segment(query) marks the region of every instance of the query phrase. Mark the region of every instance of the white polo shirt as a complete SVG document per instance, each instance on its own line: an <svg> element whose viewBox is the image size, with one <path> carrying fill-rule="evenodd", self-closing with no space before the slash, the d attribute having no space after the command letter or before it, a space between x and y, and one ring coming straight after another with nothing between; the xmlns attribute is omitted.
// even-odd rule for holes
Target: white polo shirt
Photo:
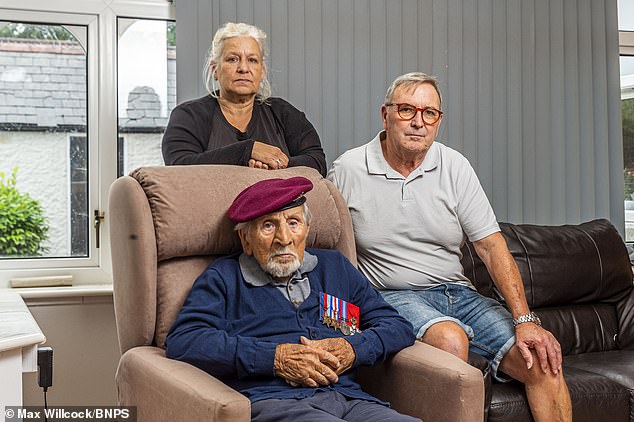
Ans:
<svg viewBox="0 0 634 422"><path fill-rule="evenodd" d="M345 152L334 163L327 176L338 188L347 202L353 221L360 270L377 289L424 289L443 283L456 283L473 287L463 273L460 249L465 240L465 234L473 242L500 231L495 215L474 171L467 159L458 152L438 142L432 144L422 164L406 178L389 166L383 156L380 140L386 138L383 131L367 144Z"/></svg>

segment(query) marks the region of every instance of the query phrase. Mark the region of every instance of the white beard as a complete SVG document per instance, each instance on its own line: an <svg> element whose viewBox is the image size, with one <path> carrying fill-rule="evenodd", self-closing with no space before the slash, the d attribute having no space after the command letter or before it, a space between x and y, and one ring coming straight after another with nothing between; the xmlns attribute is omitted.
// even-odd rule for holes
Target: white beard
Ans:
<svg viewBox="0 0 634 422"><path fill-rule="evenodd" d="M281 250L271 255L267 262L264 266L264 271L272 276L276 278L284 278L292 276L296 271L300 268L301 264L298 257L295 253L289 251ZM294 256L293 260L287 263L279 263L272 258L277 254L281 253L290 253Z"/></svg>

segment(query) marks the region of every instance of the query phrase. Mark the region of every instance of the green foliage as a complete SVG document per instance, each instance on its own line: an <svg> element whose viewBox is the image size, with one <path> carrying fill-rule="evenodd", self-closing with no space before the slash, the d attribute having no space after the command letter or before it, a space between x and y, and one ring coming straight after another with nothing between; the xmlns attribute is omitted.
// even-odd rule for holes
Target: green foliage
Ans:
<svg viewBox="0 0 634 422"><path fill-rule="evenodd" d="M49 25L26 24L22 23L10 23L0 28L0 37L9 38L35 39L50 40L70 40L75 41L75 37L67 30L61 26Z"/></svg>
<svg viewBox="0 0 634 422"><path fill-rule="evenodd" d="M167 43L168 47L175 47L176 45L176 22L171 21L167 21Z"/></svg>
<svg viewBox="0 0 634 422"><path fill-rule="evenodd" d="M634 199L632 195L634 192L634 169L626 168L624 170L624 200L630 200Z"/></svg>
<svg viewBox="0 0 634 422"><path fill-rule="evenodd" d="M47 239L49 229L43 209L40 203L25 193L21 193L16 189L17 167L15 167L11 176L7 178L4 173L0 171L0 255L7 256L18 256L23 257L40 255L47 251L40 244Z"/></svg>
<svg viewBox="0 0 634 422"><path fill-rule="evenodd" d="M624 139L626 139L631 142L634 142L634 99L627 99L622 101L622 113L623 135Z"/></svg>

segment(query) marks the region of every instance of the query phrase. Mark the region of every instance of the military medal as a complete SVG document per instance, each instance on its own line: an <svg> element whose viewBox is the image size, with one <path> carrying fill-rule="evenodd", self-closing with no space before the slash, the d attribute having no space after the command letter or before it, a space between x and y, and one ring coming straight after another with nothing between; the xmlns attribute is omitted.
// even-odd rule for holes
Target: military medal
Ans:
<svg viewBox="0 0 634 422"><path fill-rule="evenodd" d="M341 333L347 336L360 332L359 328L360 312L358 306L347 302L327 293L320 293L320 319L324 325L334 328L335 330L339 329Z"/></svg>

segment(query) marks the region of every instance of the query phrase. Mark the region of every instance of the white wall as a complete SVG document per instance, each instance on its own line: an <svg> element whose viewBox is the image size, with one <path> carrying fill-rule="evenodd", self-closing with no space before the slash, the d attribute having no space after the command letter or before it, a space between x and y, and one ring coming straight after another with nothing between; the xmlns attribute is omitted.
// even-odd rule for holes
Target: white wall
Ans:
<svg viewBox="0 0 634 422"><path fill-rule="evenodd" d="M162 134L127 133L122 135L124 139L124 146L125 156L124 163L125 167L124 174L128 174L133 170L142 166L157 166L164 165L161 149Z"/></svg>
<svg viewBox="0 0 634 422"><path fill-rule="evenodd" d="M100 297L73 297L49 299L26 299L25 301L47 339L44 345L53 347L53 386L48 389L48 406L65 405L87 406L94 405L116 405L115 372L120 357L116 332L113 303L111 295ZM23 375L24 405L43 405L43 393L37 382L37 373L28 373Z"/></svg>

